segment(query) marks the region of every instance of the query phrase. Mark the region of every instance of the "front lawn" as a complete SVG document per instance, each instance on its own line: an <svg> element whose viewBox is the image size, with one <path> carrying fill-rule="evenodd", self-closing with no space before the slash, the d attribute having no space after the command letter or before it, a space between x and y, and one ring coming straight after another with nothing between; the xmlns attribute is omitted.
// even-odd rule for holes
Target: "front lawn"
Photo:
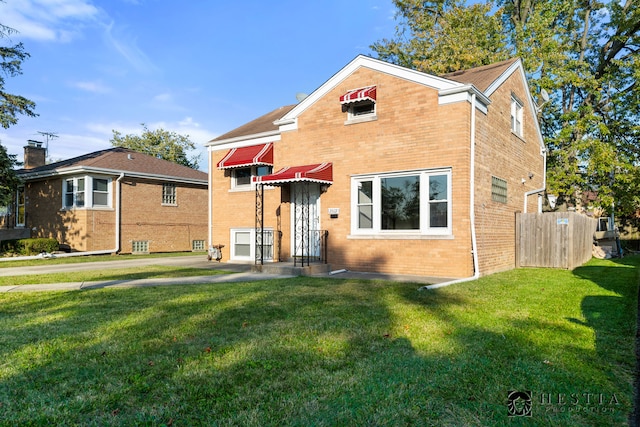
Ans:
<svg viewBox="0 0 640 427"><path fill-rule="evenodd" d="M380 425L497 426L508 425L549 426L625 425L632 410L639 256L618 260L594 260L572 272L546 269L520 269L432 291L417 291L417 284L304 277L277 281L58 292L0 294L0 425L150 425L333 426ZM521 395L514 404L510 418L508 402ZM517 416L531 408L531 417Z"/></svg>

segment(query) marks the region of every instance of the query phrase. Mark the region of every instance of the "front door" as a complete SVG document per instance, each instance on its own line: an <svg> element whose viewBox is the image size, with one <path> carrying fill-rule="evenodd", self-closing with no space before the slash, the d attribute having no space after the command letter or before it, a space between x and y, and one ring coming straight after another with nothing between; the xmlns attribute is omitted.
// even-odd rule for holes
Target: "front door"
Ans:
<svg viewBox="0 0 640 427"><path fill-rule="evenodd" d="M291 184L291 198L292 202L291 217L291 241L293 257L308 257L312 259L320 259L320 188L318 183L304 182Z"/></svg>

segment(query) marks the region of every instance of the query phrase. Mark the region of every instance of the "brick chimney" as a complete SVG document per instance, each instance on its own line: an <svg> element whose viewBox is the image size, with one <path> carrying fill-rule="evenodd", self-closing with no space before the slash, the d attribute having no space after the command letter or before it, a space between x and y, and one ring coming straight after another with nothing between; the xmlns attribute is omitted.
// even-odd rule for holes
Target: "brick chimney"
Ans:
<svg viewBox="0 0 640 427"><path fill-rule="evenodd" d="M24 169L30 169L46 165L46 151L44 147L42 147L43 143L38 141L28 140L28 144L24 148Z"/></svg>

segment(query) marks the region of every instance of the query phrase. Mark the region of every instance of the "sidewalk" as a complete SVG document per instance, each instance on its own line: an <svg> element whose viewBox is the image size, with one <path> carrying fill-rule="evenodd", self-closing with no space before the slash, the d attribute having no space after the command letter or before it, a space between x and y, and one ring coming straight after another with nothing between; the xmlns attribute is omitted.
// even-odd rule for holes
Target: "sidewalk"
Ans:
<svg viewBox="0 0 640 427"><path fill-rule="evenodd" d="M10 292L68 290L76 290L97 289L110 287L123 288L189 284L198 284L268 280L294 277L290 275L257 273L251 272L251 264L233 264L208 261L205 255L186 256L159 258L146 258L63 264L53 264L22 267L10 267L0 268L0 276L14 276L40 274L72 272L91 270L103 270L123 268L140 267L150 265L168 265L189 268L216 269L234 272L230 274L225 274L201 276L190 276L178 278L164 278L79 282L73 282L0 286L0 293Z"/></svg>

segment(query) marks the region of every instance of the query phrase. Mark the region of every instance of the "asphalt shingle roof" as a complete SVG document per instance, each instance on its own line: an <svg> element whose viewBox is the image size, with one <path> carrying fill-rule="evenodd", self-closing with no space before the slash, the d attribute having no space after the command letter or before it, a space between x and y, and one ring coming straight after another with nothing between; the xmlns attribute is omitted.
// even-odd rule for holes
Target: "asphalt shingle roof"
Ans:
<svg viewBox="0 0 640 427"><path fill-rule="evenodd" d="M34 168L17 170L18 175L29 174L40 175L66 168L79 167L102 169L120 172L172 177L180 179L199 180L207 181L208 177L207 173L145 154L121 147L116 147L90 153L80 156Z"/></svg>

